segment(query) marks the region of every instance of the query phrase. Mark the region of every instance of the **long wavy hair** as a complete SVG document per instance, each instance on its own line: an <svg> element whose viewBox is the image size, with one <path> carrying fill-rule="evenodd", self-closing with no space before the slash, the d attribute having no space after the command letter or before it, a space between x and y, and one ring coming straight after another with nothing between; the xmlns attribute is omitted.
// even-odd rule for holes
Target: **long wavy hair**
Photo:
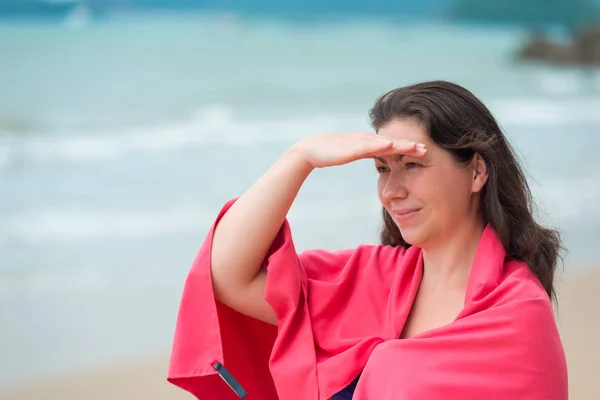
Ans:
<svg viewBox="0 0 600 400"><path fill-rule="evenodd" d="M511 146L490 111L475 95L463 87L447 81L430 81L394 89L380 96L369 113L372 126L376 131L390 121L402 118L409 118L421 124L432 141L452 154L458 163L468 163L477 152L486 162L489 176L481 195L481 207L485 224L489 223L496 231L507 253L507 258L524 261L538 278L551 299L555 301L555 272L562 248L559 231L543 227L534 220L532 195L524 173ZM383 222L380 237L382 244L394 246L410 246L402 237L399 229L387 211L382 209Z"/></svg>

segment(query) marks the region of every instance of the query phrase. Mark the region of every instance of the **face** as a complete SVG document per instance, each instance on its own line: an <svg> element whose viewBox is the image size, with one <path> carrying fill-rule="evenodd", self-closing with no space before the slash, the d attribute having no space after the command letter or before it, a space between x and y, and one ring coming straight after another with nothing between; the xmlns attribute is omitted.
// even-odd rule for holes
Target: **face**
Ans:
<svg viewBox="0 0 600 400"><path fill-rule="evenodd" d="M379 134L393 138L406 139L425 144L428 152L421 158L406 156L388 156L375 159L375 166L379 174L378 183L378 193L381 203L392 217L399 228L403 238L407 243L423 248L449 237L458 226L470 218L478 218L479 210L479 193L487 178L484 161L477 155L469 165L458 163L451 154L430 140L425 130L417 122L407 119L392 121L378 130Z"/></svg>

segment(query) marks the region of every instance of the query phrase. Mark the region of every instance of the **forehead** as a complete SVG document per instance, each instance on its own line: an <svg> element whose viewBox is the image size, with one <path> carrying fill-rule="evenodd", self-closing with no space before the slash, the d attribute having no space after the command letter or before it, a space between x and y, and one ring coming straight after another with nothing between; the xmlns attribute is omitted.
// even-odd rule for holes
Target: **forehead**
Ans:
<svg viewBox="0 0 600 400"><path fill-rule="evenodd" d="M396 120L393 120L378 129L378 134L396 139L405 139L425 144L430 143L428 136L424 128L417 122L411 119L400 119Z"/></svg>

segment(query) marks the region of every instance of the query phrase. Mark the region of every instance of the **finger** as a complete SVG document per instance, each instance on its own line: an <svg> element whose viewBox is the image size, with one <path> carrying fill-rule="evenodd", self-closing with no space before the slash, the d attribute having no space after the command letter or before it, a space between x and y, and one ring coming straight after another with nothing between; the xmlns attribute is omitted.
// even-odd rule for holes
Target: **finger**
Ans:
<svg viewBox="0 0 600 400"><path fill-rule="evenodd" d="M422 144L406 139L394 138L387 136L377 134L373 135L372 134L367 136L368 139L373 140L377 142L386 143L393 142L393 148L399 151L414 151L419 145L419 148L424 147Z"/></svg>
<svg viewBox="0 0 600 400"><path fill-rule="evenodd" d="M389 148L385 149L385 155L398 154L404 154L419 157L423 156L427 152L427 148L424 144L404 139L393 139L393 145Z"/></svg>
<svg viewBox="0 0 600 400"><path fill-rule="evenodd" d="M355 136L352 141L346 144L348 146L346 156L349 159L344 158L344 163L365 158L371 158L377 154L382 154L391 150L394 142L386 138L371 137L363 136L361 137Z"/></svg>
<svg viewBox="0 0 600 400"><path fill-rule="evenodd" d="M364 133L360 138L362 142L368 143L381 144L386 145L390 145L394 142L392 138L374 133Z"/></svg>
<svg viewBox="0 0 600 400"><path fill-rule="evenodd" d="M366 152L377 151L383 151L391 149L393 147L394 143L393 139L387 137L374 134L365 134L364 136L360 137L358 141L355 143L356 147L361 149Z"/></svg>

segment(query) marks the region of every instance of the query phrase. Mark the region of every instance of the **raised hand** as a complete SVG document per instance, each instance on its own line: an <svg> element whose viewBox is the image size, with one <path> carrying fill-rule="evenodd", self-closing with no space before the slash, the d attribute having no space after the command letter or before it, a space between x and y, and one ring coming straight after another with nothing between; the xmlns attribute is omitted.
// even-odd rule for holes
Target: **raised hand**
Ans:
<svg viewBox="0 0 600 400"><path fill-rule="evenodd" d="M403 154L420 157L426 153L425 145L402 139L393 139L371 133L338 133L336 134L322 134L309 137L295 144L292 149L301 155L304 160L313 168L321 168L346 164L356 160L378 156L382 156L394 154Z"/></svg>

